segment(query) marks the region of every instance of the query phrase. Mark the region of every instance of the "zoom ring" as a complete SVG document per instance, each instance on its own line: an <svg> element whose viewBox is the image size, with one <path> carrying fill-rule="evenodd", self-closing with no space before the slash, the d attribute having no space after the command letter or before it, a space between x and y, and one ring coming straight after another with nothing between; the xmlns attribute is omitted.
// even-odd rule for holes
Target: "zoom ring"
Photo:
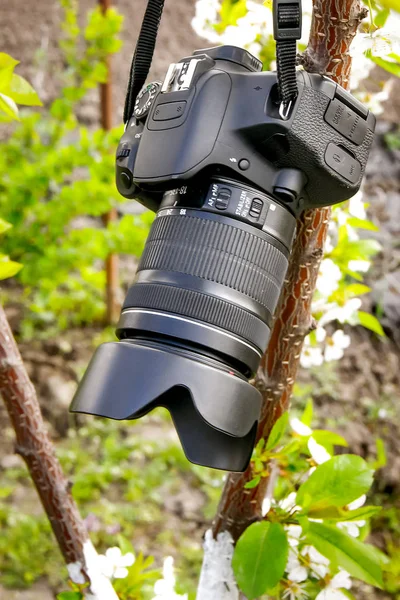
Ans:
<svg viewBox="0 0 400 600"><path fill-rule="evenodd" d="M241 227L239 222L232 224L200 217L172 215L158 217L153 224L139 267L138 272L146 270L169 271L187 274L205 280L218 283L244 294L262 305L272 314L275 310L287 270L288 260L284 253L263 237L256 235Z"/></svg>

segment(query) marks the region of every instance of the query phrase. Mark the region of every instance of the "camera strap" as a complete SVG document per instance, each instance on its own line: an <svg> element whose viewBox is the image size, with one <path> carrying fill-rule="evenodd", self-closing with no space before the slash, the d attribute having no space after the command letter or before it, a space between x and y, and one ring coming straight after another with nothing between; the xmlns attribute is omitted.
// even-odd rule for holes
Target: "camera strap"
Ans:
<svg viewBox="0 0 400 600"><path fill-rule="evenodd" d="M148 0L147 6L132 61L124 110L123 120L126 124L132 117L136 98L146 81L151 65L153 56L165 0Z"/></svg>
<svg viewBox="0 0 400 600"><path fill-rule="evenodd" d="M292 103L296 98L298 94L297 77L296 72L297 40L301 38L302 24L302 11L301 0L273 0L274 35L276 42L277 71L279 92L281 103L281 117L286 118Z"/></svg>
<svg viewBox="0 0 400 600"><path fill-rule="evenodd" d="M278 86L281 103L281 117L286 119L292 103L296 98L298 94L296 67L297 40L301 38L302 18L301 0L273 0L274 36L276 41ZM136 98L146 81L150 69L153 56L165 0L148 0L148 2L131 66L124 111L124 123L128 122L132 116Z"/></svg>

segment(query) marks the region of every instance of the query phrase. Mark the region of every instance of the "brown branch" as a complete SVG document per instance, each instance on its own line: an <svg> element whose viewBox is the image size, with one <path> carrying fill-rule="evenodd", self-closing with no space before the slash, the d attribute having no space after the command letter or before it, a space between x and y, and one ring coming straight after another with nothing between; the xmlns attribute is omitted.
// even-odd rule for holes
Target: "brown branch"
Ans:
<svg viewBox="0 0 400 600"><path fill-rule="evenodd" d="M91 598L101 598L92 587L92 573L88 572L86 547L89 542L85 526L70 492L71 484L65 476L55 455L53 446L43 420L35 390L25 368L2 306L0 304L0 394L4 401L16 435L16 452L21 455L27 466L49 520L63 556L67 564L78 563L77 569L90 585L88 590L94 594ZM109 599L117 598L111 594Z"/></svg>
<svg viewBox="0 0 400 600"><path fill-rule="evenodd" d="M263 406L257 439L267 438L275 422L288 408L299 365L300 356L305 336L316 326L310 314L312 298L315 288L330 216L330 208L304 212L299 220L297 235L284 288L276 315L268 349L262 361L254 383L263 394ZM301 61L305 68L325 74L346 87L348 86L351 67L349 48L361 21L365 16L365 10L361 6L360 0L313 0L314 11L309 45ZM235 541L250 524L261 518L261 507L268 488L268 478L264 478L256 489L244 489L245 484L253 478L251 465L244 474L231 474L226 482L213 526L214 537L221 531L229 530Z"/></svg>

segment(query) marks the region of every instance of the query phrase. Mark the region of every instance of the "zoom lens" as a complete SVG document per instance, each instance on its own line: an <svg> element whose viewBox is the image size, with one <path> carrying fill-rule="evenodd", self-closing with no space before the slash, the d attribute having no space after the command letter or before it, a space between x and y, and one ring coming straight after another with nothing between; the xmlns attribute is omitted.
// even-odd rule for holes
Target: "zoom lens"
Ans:
<svg viewBox="0 0 400 600"><path fill-rule="evenodd" d="M152 226L138 269L136 279L125 300L117 332L121 342L105 345L99 348L74 400L72 410L122 419L139 417L156 406L166 406L172 415L187 456L194 462L218 468L240 471L246 467L252 451L262 396L247 380L256 371L269 339L271 323L287 270L290 247L296 220L273 200L257 191L234 182L215 180L204 194L198 194L196 198L175 191L167 194Z"/></svg>

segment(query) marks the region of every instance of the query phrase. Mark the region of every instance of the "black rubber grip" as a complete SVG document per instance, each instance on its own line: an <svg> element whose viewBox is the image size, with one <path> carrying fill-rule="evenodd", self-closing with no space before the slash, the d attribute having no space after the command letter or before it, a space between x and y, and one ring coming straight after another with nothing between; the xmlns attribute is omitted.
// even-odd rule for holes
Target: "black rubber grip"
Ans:
<svg viewBox="0 0 400 600"><path fill-rule="evenodd" d="M134 308L142 308L158 310L178 314L190 318L202 321L210 325L216 326L243 338L264 352L268 341L270 330L269 326L253 314L243 309L239 306L226 301L215 296L179 287L157 283L139 283L131 287L124 303L124 309Z"/></svg>
<svg viewBox="0 0 400 600"><path fill-rule="evenodd" d="M288 260L284 253L267 240L240 227L240 222L230 225L217 221L188 216L184 217L171 215L158 217L153 224L139 267L138 272L145 270L170 271L188 274L209 281L218 283L246 295L262 305L272 314L275 310L287 270Z"/></svg>

